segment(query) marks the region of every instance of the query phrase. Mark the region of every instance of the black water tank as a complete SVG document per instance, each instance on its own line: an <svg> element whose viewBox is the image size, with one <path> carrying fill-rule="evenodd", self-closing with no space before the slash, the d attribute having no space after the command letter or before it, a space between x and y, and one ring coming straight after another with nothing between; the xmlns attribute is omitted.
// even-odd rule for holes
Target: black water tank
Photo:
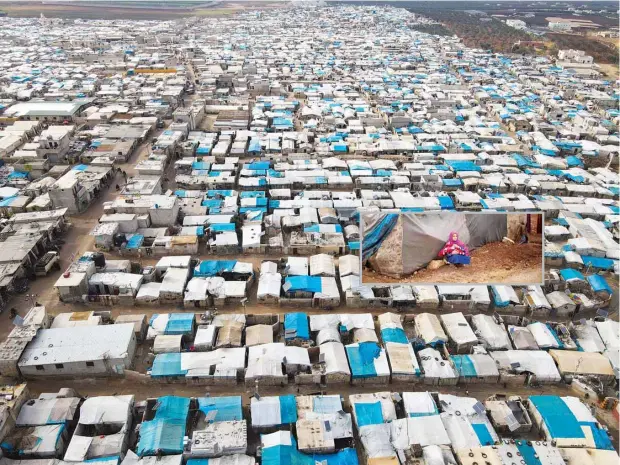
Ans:
<svg viewBox="0 0 620 465"><path fill-rule="evenodd" d="M96 268L104 268L106 263L104 254L100 252L96 252L93 257Z"/></svg>
<svg viewBox="0 0 620 465"><path fill-rule="evenodd" d="M113 238L113 242L115 247L121 247L124 242L126 242L126 238L125 234L121 233L116 233Z"/></svg>

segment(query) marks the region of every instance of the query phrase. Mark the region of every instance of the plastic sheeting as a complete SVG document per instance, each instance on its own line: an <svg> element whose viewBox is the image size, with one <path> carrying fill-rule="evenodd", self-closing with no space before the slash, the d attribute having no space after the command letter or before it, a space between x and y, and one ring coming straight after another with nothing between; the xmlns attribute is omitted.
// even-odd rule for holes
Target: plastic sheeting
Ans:
<svg viewBox="0 0 620 465"><path fill-rule="evenodd" d="M402 237L397 250L383 250L380 243L367 252L365 243L362 248L364 261L372 255L371 264L376 271L386 274L407 275L423 267L436 258L439 252L448 239L450 232L455 231L459 234L459 238L471 249L479 247L489 242L500 241L507 235L507 214L468 214L464 213L442 214L427 213L421 214L400 214L399 220L402 225ZM372 224L378 224L387 217L387 214L375 214L364 215L365 220ZM387 235L381 239L383 243ZM365 230L364 242L367 234ZM399 262L394 264L395 259ZM368 216L370 221L366 220Z"/></svg>
<svg viewBox="0 0 620 465"><path fill-rule="evenodd" d="M559 382L561 377L555 363L549 353L539 350L508 350L502 351L490 352L491 357L497 362L498 368L511 372L520 373L531 373L535 375L538 381Z"/></svg>
<svg viewBox="0 0 620 465"><path fill-rule="evenodd" d="M511 344L505 329L497 323L491 315L478 314L472 316L472 322L474 326L476 334L482 338L484 347L489 350L494 350L511 349Z"/></svg>
<svg viewBox="0 0 620 465"><path fill-rule="evenodd" d="M223 396L221 397L202 397L198 398L198 407L201 412L208 416L211 412L215 412L215 413L211 420L216 422L223 421L238 421L243 420L242 407L242 400L240 396Z"/></svg>
<svg viewBox="0 0 620 465"><path fill-rule="evenodd" d="M260 400L253 397L251 400L251 411L252 425L255 427L263 427L278 426L297 422L297 409L295 396L291 395L280 396L261 397Z"/></svg>
<svg viewBox="0 0 620 465"><path fill-rule="evenodd" d="M261 461L263 465L314 465L325 462L328 465L358 465L357 451L352 448L346 448L331 454L304 454L298 450L294 438L290 437L274 441L267 437L273 435L263 435L262 440L263 443ZM291 432L281 432L273 434L281 436L290 436Z"/></svg>
<svg viewBox="0 0 620 465"><path fill-rule="evenodd" d="M389 375L390 372L385 352L376 342L362 342L361 343L348 345L346 347L346 351L353 378L370 378L378 376Z"/></svg>
<svg viewBox="0 0 620 465"><path fill-rule="evenodd" d="M183 440L185 436L185 432L190 403L190 398L171 396L166 396L158 399L154 417L153 420L145 421L141 424L140 431L140 436L137 449L138 456L153 455L162 453L167 454L179 454L183 452Z"/></svg>
<svg viewBox="0 0 620 465"><path fill-rule="evenodd" d="M286 292L309 292L316 293L322 291L322 281L321 277L315 276L290 276L285 279L285 282L282 289Z"/></svg>
<svg viewBox="0 0 620 465"><path fill-rule="evenodd" d="M399 219L399 214L375 214L373 215L364 215L364 233L362 243L362 259L365 260L371 256L378 250L382 243L389 235L396 225Z"/></svg>
<svg viewBox="0 0 620 465"><path fill-rule="evenodd" d="M310 336L308 317L306 313L297 312L299 313L286 313L284 321L285 339L289 340L292 339L297 339L308 340Z"/></svg>
<svg viewBox="0 0 620 465"><path fill-rule="evenodd" d="M420 416L435 415L439 413L432 395L428 392L403 392L402 395L404 408L408 417L418 417Z"/></svg>
<svg viewBox="0 0 620 465"><path fill-rule="evenodd" d="M194 277L210 277L217 276L224 272L232 272L237 262L236 260L204 260L197 265L194 270Z"/></svg>

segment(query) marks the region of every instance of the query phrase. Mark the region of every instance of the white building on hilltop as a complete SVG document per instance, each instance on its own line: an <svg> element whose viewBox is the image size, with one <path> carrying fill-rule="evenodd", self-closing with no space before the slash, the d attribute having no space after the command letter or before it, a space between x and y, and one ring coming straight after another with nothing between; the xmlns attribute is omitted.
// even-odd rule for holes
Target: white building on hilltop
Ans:
<svg viewBox="0 0 620 465"><path fill-rule="evenodd" d="M521 20L510 19L506 20L506 25L521 30L526 28L527 24L523 21Z"/></svg>

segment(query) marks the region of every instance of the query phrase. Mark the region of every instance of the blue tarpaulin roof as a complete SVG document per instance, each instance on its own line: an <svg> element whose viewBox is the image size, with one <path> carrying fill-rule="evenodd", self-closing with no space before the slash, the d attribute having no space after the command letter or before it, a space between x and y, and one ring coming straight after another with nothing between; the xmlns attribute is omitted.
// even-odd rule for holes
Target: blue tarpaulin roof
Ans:
<svg viewBox="0 0 620 465"><path fill-rule="evenodd" d="M294 395L285 395L283 396L279 396L280 410L280 424L291 424L297 422L297 410L296 399Z"/></svg>
<svg viewBox="0 0 620 465"><path fill-rule="evenodd" d="M181 370L181 353L165 353L156 355L151 370L151 377L156 378L156 377L177 376L184 376L187 372L187 370Z"/></svg>
<svg viewBox="0 0 620 465"><path fill-rule="evenodd" d="M494 445L495 443L486 425L481 423L472 423L472 426L482 446Z"/></svg>
<svg viewBox="0 0 620 465"><path fill-rule="evenodd" d="M262 452L261 461L263 465L314 465L325 462L328 465L358 465L358 459L356 450L352 448L346 448L331 454L304 454L298 450L294 438L291 438L292 445L278 445L264 448ZM208 463L189 463L193 460L189 460L186 465L208 465Z"/></svg>
<svg viewBox="0 0 620 465"><path fill-rule="evenodd" d="M266 170L270 168L271 164L271 162L267 161L259 161L261 162L257 162L249 163L246 167L247 169L252 170Z"/></svg>
<svg viewBox="0 0 620 465"><path fill-rule="evenodd" d="M224 272L228 272L232 271L237 262L236 260L202 260L194 269L194 277L210 277L217 276Z"/></svg>
<svg viewBox="0 0 620 465"><path fill-rule="evenodd" d="M126 248L129 249L137 249L141 247L144 241L144 236L139 234L133 234L132 236L127 239L127 243Z"/></svg>
<svg viewBox="0 0 620 465"><path fill-rule="evenodd" d="M341 233L342 231L342 226L338 224L324 224L326 225L320 224L312 224L312 225L304 227L304 232L321 232L321 230L325 231L325 229L329 229L329 232L333 232L332 231Z"/></svg>
<svg viewBox="0 0 620 465"><path fill-rule="evenodd" d="M284 287L286 292L294 292L298 291L313 292L321 292L322 288L322 281L320 277L316 276L290 276L285 279Z"/></svg>
<svg viewBox="0 0 620 465"><path fill-rule="evenodd" d="M242 400L241 396L224 396L220 397L202 397L198 398L198 409L206 415L212 411L216 412L215 416L210 420L214 422L243 420L242 407Z"/></svg>
<svg viewBox="0 0 620 465"><path fill-rule="evenodd" d="M137 449L138 456L153 455L161 453L168 454L179 454L183 452L183 440L185 435L186 425L190 402L189 398L170 396L166 396L158 399L154 417L153 420L143 421L140 427L140 436Z"/></svg>
<svg viewBox="0 0 620 465"><path fill-rule="evenodd" d="M612 259L600 257L581 255L581 258L585 266L590 266L597 269L606 270L613 270L615 261Z"/></svg>
<svg viewBox="0 0 620 465"><path fill-rule="evenodd" d="M463 183L461 179L456 178L453 178L449 179L442 179L442 181L443 185L452 187L455 186L461 186Z"/></svg>
<svg viewBox="0 0 620 465"><path fill-rule="evenodd" d="M577 419L573 413L563 400L559 396L547 395L535 395L529 397L529 401L533 404L540 414L552 439L565 438L584 438L585 436Z"/></svg>
<svg viewBox="0 0 620 465"><path fill-rule="evenodd" d="M451 355L450 357L454 364L458 372L460 377L477 377L477 372L474 365L472 359L467 355Z"/></svg>
<svg viewBox="0 0 620 465"><path fill-rule="evenodd" d="M383 422L383 416L382 412L381 403L377 401L373 403L362 403L362 402L354 404L356 421L358 427L362 427L367 425L382 424Z"/></svg>
<svg viewBox="0 0 620 465"><path fill-rule="evenodd" d="M576 280L585 280L584 275L575 269L567 268L559 271L560 274L562 278L566 281L578 279Z"/></svg>
<svg viewBox="0 0 620 465"><path fill-rule="evenodd" d="M14 171L8 175L8 179L24 179L28 177L28 173L24 172Z"/></svg>
<svg viewBox="0 0 620 465"><path fill-rule="evenodd" d="M450 210L454 209L454 204L452 199L448 196L438 196L439 203L442 210Z"/></svg>
<svg viewBox="0 0 620 465"><path fill-rule="evenodd" d="M474 171L478 172L482 171L482 168L471 161L459 161L447 160L446 163L448 165L456 172L463 171Z"/></svg>
<svg viewBox="0 0 620 465"><path fill-rule="evenodd" d="M191 334L193 331L194 315L190 313L170 313L164 332L164 334L169 335ZM159 315L157 314L153 314L148 324L152 326L154 321Z"/></svg>
<svg viewBox="0 0 620 465"><path fill-rule="evenodd" d="M16 195L14 196L8 197L0 201L0 207L6 207L11 205L18 196Z"/></svg>
<svg viewBox="0 0 620 465"><path fill-rule="evenodd" d="M286 313L284 321L285 339L299 339L308 340L310 337L310 332L308 318L307 314L300 312L295 313Z"/></svg>
<svg viewBox="0 0 620 465"><path fill-rule="evenodd" d="M209 229L216 232L231 231L235 231L235 224L233 223L222 223L220 224L215 224L209 225Z"/></svg>
<svg viewBox="0 0 620 465"><path fill-rule="evenodd" d="M375 377L377 374L374 364L374 360L379 357L381 349L375 342L363 342L355 346L345 346L353 378L362 378Z"/></svg>
<svg viewBox="0 0 620 465"><path fill-rule="evenodd" d="M595 292L605 291L611 295L613 291L603 276L597 275L591 275L586 278L591 287Z"/></svg>
<svg viewBox="0 0 620 465"><path fill-rule="evenodd" d="M405 332L402 328L381 328L381 336L384 343L390 342L408 344L409 342Z"/></svg>

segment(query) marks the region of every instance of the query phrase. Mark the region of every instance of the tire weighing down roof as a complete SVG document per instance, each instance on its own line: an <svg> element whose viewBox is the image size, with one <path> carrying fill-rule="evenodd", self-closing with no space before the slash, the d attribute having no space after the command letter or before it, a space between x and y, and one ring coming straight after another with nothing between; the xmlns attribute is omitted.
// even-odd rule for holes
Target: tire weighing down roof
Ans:
<svg viewBox="0 0 620 465"><path fill-rule="evenodd" d="M408 275L425 266L436 257L448 239L451 232L457 232L460 238L471 250L490 242L500 241L507 235L508 219L506 214L468 214L467 213L446 213L405 214L369 213L363 215L363 228L362 255L364 260L368 260L374 270L386 275L398 277Z"/></svg>

